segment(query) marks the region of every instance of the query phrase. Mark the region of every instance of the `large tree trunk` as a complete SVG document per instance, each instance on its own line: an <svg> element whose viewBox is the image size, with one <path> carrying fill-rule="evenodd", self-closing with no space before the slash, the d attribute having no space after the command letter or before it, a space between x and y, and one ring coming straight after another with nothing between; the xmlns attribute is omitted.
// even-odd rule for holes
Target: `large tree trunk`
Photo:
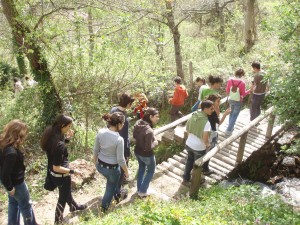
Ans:
<svg viewBox="0 0 300 225"><path fill-rule="evenodd" d="M26 55L28 59L33 73L36 81L37 80L41 88L41 93L43 104L44 105L42 115L42 119L45 124L50 124L55 116L60 112L62 112L62 106L60 98L58 93L51 78L51 74L48 68L47 62L43 56L41 49L35 36L27 26L26 26L24 21L20 21L19 14L17 10L15 0L1 0L3 11L11 27L13 36L19 48L23 48Z"/></svg>
<svg viewBox="0 0 300 225"><path fill-rule="evenodd" d="M247 0L247 7L245 15L245 43L244 50L245 52L249 52L254 45L254 35L256 31L255 15L254 12L255 0Z"/></svg>
<svg viewBox="0 0 300 225"><path fill-rule="evenodd" d="M16 56L16 60L18 65L19 71L22 76L25 76L27 73L27 69L25 61L24 51L23 49L19 47L19 45L15 39L13 34L13 51Z"/></svg>
<svg viewBox="0 0 300 225"><path fill-rule="evenodd" d="M223 52L226 51L225 42L226 42L225 29L225 20L223 11L223 7L221 8L218 0L217 2L216 0L215 5L216 9L216 13L220 23L219 32L219 52Z"/></svg>
<svg viewBox="0 0 300 225"><path fill-rule="evenodd" d="M177 76L181 77L183 81L184 79L184 74L183 69L181 52L180 39L180 35L178 27L178 25L175 25L175 21L173 11L173 5L172 7L173 2L170 0L166 0L167 17L168 25L173 35L174 46L175 52L175 56L177 72Z"/></svg>
<svg viewBox="0 0 300 225"><path fill-rule="evenodd" d="M91 8L89 8L88 11L88 22L89 38L89 47L90 45L89 58L90 64L92 64L93 60L94 50L95 42L94 40L95 36L93 28L93 16L91 10Z"/></svg>

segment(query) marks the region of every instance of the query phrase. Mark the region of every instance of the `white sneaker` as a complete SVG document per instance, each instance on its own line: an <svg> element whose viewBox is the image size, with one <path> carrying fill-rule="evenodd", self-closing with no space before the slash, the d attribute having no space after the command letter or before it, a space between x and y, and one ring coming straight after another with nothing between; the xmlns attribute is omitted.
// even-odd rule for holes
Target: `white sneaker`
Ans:
<svg viewBox="0 0 300 225"><path fill-rule="evenodd" d="M138 196L142 198L145 197L149 196L151 194L147 193L144 193L138 192Z"/></svg>

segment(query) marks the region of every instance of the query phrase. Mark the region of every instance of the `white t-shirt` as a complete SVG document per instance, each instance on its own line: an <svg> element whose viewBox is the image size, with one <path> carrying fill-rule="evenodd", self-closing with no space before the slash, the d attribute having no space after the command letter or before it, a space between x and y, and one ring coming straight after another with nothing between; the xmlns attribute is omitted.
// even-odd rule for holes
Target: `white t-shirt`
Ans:
<svg viewBox="0 0 300 225"><path fill-rule="evenodd" d="M191 133L190 132L186 141L186 145L192 149L196 151L202 151L206 149L206 147L202 139L198 138L198 137ZM210 132L211 130L211 126L209 122L209 121L205 124L204 131L205 132Z"/></svg>

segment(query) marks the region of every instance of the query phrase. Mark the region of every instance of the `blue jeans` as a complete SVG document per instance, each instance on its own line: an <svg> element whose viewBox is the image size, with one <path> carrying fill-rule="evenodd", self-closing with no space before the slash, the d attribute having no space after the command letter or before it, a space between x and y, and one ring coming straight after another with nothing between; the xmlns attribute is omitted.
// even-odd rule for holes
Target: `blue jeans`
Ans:
<svg viewBox="0 0 300 225"><path fill-rule="evenodd" d="M191 175L190 174L193 167L195 161L201 157L206 154L206 150L198 151L196 151L192 149L186 145L185 147L188 152L188 156L185 168L185 170L183 175L183 179L186 181L190 181L191 177Z"/></svg>
<svg viewBox="0 0 300 225"><path fill-rule="evenodd" d="M30 199L30 197L27 185L26 186L25 180L24 182L20 184L15 186L15 193L13 197L9 195L8 196L8 225L19 225L20 223L20 213L22 214L24 225L35 225L37 224L35 218Z"/></svg>
<svg viewBox="0 0 300 225"><path fill-rule="evenodd" d="M105 193L102 200L102 208L106 210L108 209L114 195L119 194L120 192L118 185L121 173L120 167L114 168L116 169L111 169L103 167L100 166L98 162L96 166L96 167L99 173L103 175L107 180L106 186Z"/></svg>
<svg viewBox="0 0 300 225"><path fill-rule="evenodd" d="M200 100L197 100L197 101L193 106L191 109L192 112L197 111L200 103Z"/></svg>
<svg viewBox="0 0 300 225"><path fill-rule="evenodd" d="M241 110L242 104L242 102L238 101L229 100L229 103L231 108L231 112L229 116L229 122L228 126L226 130L228 132L232 132L236 121L239 114Z"/></svg>
<svg viewBox="0 0 300 225"><path fill-rule="evenodd" d="M136 154L136 157L138 161L139 166L138 170L137 183L137 191L141 193L147 193L147 190L149 186L151 180L153 176L155 171L156 164L155 155L147 157Z"/></svg>

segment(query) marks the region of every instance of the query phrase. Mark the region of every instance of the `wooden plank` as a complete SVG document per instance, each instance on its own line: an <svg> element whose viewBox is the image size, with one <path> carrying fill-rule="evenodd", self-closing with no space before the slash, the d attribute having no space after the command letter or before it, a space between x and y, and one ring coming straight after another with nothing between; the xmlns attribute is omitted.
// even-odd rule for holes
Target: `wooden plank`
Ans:
<svg viewBox="0 0 300 225"><path fill-rule="evenodd" d="M231 165L226 163L226 162L223 161L217 158L213 157L212 157L210 161L211 162L213 162L219 166L223 168L223 170L227 173L233 170L234 168L235 167Z"/></svg>
<svg viewBox="0 0 300 225"><path fill-rule="evenodd" d="M182 156L174 155L173 158L174 159L181 163L186 164L186 158L180 157Z"/></svg>
<svg viewBox="0 0 300 225"><path fill-rule="evenodd" d="M170 172L172 172L179 176L183 176L184 172L185 171L181 169L172 165L167 162L163 161L165 162L162 162L162 165L166 166Z"/></svg>
<svg viewBox="0 0 300 225"><path fill-rule="evenodd" d="M183 170L185 169L185 164L182 163L177 161L178 160L172 159L174 158L169 158L167 161L172 165L177 167Z"/></svg>
<svg viewBox="0 0 300 225"><path fill-rule="evenodd" d="M173 173L167 169L164 165L159 164L159 165L156 166L164 172L164 174L165 174L179 181L180 182L184 181L183 180L183 178L179 176L178 175Z"/></svg>
<svg viewBox="0 0 300 225"><path fill-rule="evenodd" d="M225 156L219 152L220 153L218 153L213 157L211 158L216 158L230 165L235 166L236 162L236 160L229 157Z"/></svg>
<svg viewBox="0 0 300 225"><path fill-rule="evenodd" d="M245 147L247 138L248 132L247 132L243 134L240 139L238 151L236 162L239 163L241 163L244 155Z"/></svg>

